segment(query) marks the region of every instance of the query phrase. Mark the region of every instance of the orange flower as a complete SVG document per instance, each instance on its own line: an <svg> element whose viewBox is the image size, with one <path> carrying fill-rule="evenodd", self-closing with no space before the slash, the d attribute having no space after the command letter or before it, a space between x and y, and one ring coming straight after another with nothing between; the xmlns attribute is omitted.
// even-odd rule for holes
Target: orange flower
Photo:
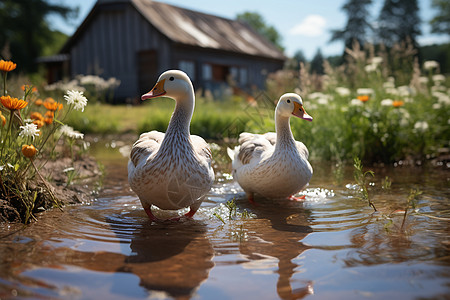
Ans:
<svg viewBox="0 0 450 300"><path fill-rule="evenodd" d="M56 102L44 102L44 106L47 110L52 111L61 110L63 107L63 105Z"/></svg>
<svg viewBox="0 0 450 300"><path fill-rule="evenodd" d="M14 70L16 68L17 64L13 63L12 61L8 61L0 60L0 71L8 72Z"/></svg>
<svg viewBox="0 0 450 300"><path fill-rule="evenodd" d="M49 125L52 124L53 120L53 118L47 118L49 117L45 118L44 119L45 124Z"/></svg>
<svg viewBox="0 0 450 300"><path fill-rule="evenodd" d="M54 112L52 111L47 111L44 115L44 117L53 118L54 118Z"/></svg>
<svg viewBox="0 0 450 300"><path fill-rule="evenodd" d="M28 104L29 103L23 100L19 100L19 99L8 96L1 96L0 98L1 102L7 109L12 110L19 110L27 106Z"/></svg>
<svg viewBox="0 0 450 300"><path fill-rule="evenodd" d="M398 100L394 100L392 104L394 107L400 107L404 105L404 101Z"/></svg>
<svg viewBox="0 0 450 300"><path fill-rule="evenodd" d="M37 112L33 112L30 114L30 118L34 120L43 120L43 117L41 113Z"/></svg>
<svg viewBox="0 0 450 300"><path fill-rule="evenodd" d="M22 148L22 152L25 157L30 158L34 157L36 155L37 151L37 149L32 145L23 145Z"/></svg>
<svg viewBox="0 0 450 300"><path fill-rule="evenodd" d="M41 106L43 104L43 100L42 99L38 99L33 103L37 106Z"/></svg>
<svg viewBox="0 0 450 300"><path fill-rule="evenodd" d="M362 102L367 102L369 99L369 95L359 95L358 97L357 95L357 99L361 101Z"/></svg>
<svg viewBox="0 0 450 300"><path fill-rule="evenodd" d="M5 126L6 122L6 118L0 113L0 117L2 121L2 126Z"/></svg>
<svg viewBox="0 0 450 300"><path fill-rule="evenodd" d="M40 120L34 120L33 123L34 124L36 125L38 129L45 125L44 120L44 119ZM38 132L41 133L41 131Z"/></svg>
<svg viewBox="0 0 450 300"><path fill-rule="evenodd" d="M52 103L56 102L53 98L49 97L45 99L44 103L47 102L48 103Z"/></svg>
<svg viewBox="0 0 450 300"><path fill-rule="evenodd" d="M31 89L31 92L37 92L37 88L33 86L33 87L29 85L22 85L21 87L22 91L25 91L26 92Z"/></svg>

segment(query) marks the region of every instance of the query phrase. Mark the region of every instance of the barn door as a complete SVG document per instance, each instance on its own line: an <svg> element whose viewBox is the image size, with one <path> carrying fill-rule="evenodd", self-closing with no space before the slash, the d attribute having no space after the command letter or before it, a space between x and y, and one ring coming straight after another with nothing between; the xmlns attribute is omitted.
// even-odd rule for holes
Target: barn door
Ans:
<svg viewBox="0 0 450 300"><path fill-rule="evenodd" d="M152 50L148 50L146 51L142 51L138 53L138 67L139 89L140 95L146 93L152 89L156 82L158 78L159 74L158 75L157 55L156 51Z"/></svg>

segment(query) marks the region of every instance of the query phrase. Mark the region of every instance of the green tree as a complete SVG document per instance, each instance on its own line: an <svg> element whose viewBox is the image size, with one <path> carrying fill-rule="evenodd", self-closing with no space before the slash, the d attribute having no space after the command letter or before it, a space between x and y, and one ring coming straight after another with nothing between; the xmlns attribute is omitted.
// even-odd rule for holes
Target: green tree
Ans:
<svg viewBox="0 0 450 300"><path fill-rule="evenodd" d="M243 12L245 13L238 14L236 18L239 21L247 23L251 27L257 32L266 38L270 41L282 51L284 51L284 47L281 45L281 41L282 37L273 26L267 25L263 17L259 14L255 12Z"/></svg>
<svg viewBox="0 0 450 300"><path fill-rule="evenodd" d="M407 41L409 39L414 47L418 48L417 38L421 33L420 27L421 21L419 15L419 8L417 0L385 0L378 19L378 36L380 40L388 46Z"/></svg>
<svg viewBox="0 0 450 300"><path fill-rule="evenodd" d="M434 17L430 22L432 29L431 31L434 33L441 33L445 34L450 35L450 0L433 0L432 3L432 7L436 9L437 11L436 15Z"/></svg>
<svg viewBox="0 0 450 300"><path fill-rule="evenodd" d="M303 51L299 50L297 51L296 51L293 57L287 60L286 64L286 68L292 70L299 70L300 68L300 62L306 63L307 61L306 57L304 55Z"/></svg>
<svg viewBox="0 0 450 300"><path fill-rule="evenodd" d="M23 71L28 72L33 72L37 70L35 59L43 54L44 49L47 49L49 44L53 42L55 35L48 23L47 16L54 15L60 16L66 20L77 15L78 9L52 3L46 0L2 0L0 3L0 50L8 49L8 51L2 51L2 53L9 52L12 60L18 64Z"/></svg>
<svg viewBox="0 0 450 300"><path fill-rule="evenodd" d="M335 41L340 40L344 42L346 47L351 49L354 41L357 41L361 46L367 41L368 33L373 29L369 22L369 18L370 16L368 8L372 3L372 0L347 0L346 4L342 8L347 15L347 24L343 30L332 30L332 36L330 41Z"/></svg>
<svg viewBox="0 0 450 300"><path fill-rule="evenodd" d="M324 68L323 64L324 62L324 58L322 54L320 49L318 49L316 53L311 62L311 70L310 68L311 73L322 75L324 74Z"/></svg>

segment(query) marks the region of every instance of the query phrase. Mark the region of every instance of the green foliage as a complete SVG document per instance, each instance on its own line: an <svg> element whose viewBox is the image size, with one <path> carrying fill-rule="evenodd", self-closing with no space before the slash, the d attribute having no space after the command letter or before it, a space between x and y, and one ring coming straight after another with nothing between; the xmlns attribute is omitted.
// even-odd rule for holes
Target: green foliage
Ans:
<svg viewBox="0 0 450 300"><path fill-rule="evenodd" d="M36 72L36 66L35 59L43 54L54 41L57 37L51 29L46 18L50 15L55 15L60 16L67 20L77 14L78 11L66 6L59 4L55 4L44 0L22 1L12 0L3 0L0 5L0 26L2 29L0 32L0 50L4 50L1 55L8 59L12 58L25 72ZM9 51L8 55L4 54Z"/></svg>
<svg viewBox="0 0 450 300"><path fill-rule="evenodd" d="M376 212L377 210L374 205L370 198L367 187L368 185L368 181L367 179L369 176L374 177L374 172L370 170L365 172L363 170L363 166L360 159L357 157L354 158L354 178L359 188L360 199L363 200L367 201L370 207L372 207Z"/></svg>
<svg viewBox="0 0 450 300"><path fill-rule="evenodd" d="M34 218L34 214L41 208L47 208L52 206L61 207L62 203L55 197L48 181L43 178L40 172L49 159L58 158L58 154L66 151L62 145L57 149L60 138L65 135L70 141L70 152L78 146L74 139L82 139L83 135L62 123L67 115L74 109L81 109L85 104L83 95L76 99L68 96L66 105L49 98L44 101L38 98L38 90L32 86L24 85L18 97L13 97L8 92L6 76L8 71L3 70L2 75L4 84L3 93L1 97L0 118L0 197L3 201L0 216L1 221L20 221L27 223ZM84 104L80 104L80 99Z"/></svg>
<svg viewBox="0 0 450 300"><path fill-rule="evenodd" d="M407 39L410 39L413 45L418 46L417 37L421 34L420 27L421 21L420 21L418 1L416 0L385 0L379 15L378 20L379 27L378 28L378 36L386 45L391 46L397 43L403 42Z"/></svg>
<svg viewBox="0 0 450 300"><path fill-rule="evenodd" d="M360 44L364 44L372 28L369 22L369 15L368 6L372 5L372 0L347 0L345 4L342 8L347 14L347 22L345 28L341 30L333 30L332 33L331 41L342 40L347 48L350 48L355 41Z"/></svg>
<svg viewBox="0 0 450 300"><path fill-rule="evenodd" d="M403 231L406 220L407 215L410 208L413 210L416 208L416 204L415 199L416 201L417 197L421 195L422 193L420 190L416 189L411 189L407 199L406 205L400 230Z"/></svg>
<svg viewBox="0 0 450 300"><path fill-rule="evenodd" d="M432 0L432 7L435 8L436 15L434 16L432 20L430 20L431 30L434 33L440 33L450 35L450 1L446 0Z"/></svg>
<svg viewBox="0 0 450 300"><path fill-rule="evenodd" d="M260 34L265 37L275 45L283 52L284 48L281 44L281 36L274 27L267 24L261 15L255 12L243 12L245 13L238 14L236 18L240 21L247 23L251 27Z"/></svg>

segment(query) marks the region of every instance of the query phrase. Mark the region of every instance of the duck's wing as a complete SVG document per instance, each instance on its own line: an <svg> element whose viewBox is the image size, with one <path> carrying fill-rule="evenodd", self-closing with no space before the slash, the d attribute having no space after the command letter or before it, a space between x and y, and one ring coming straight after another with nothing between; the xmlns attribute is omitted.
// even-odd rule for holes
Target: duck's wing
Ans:
<svg viewBox="0 0 450 300"><path fill-rule="evenodd" d="M299 141L295 141L296 145L296 147L300 155L303 156L306 161L309 157L309 152L307 148L303 143Z"/></svg>
<svg viewBox="0 0 450 300"><path fill-rule="evenodd" d="M209 145L202 137L195 135L191 135L192 146L193 145L194 146L194 150L200 158L203 161L211 165L212 157L212 155L211 150Z"/></svg>
<svg viewBox="0 0 450 300"><path fill-rule="evenodd" d="M268 132L262 135L273 145L277 144L276 143L276 133L274 132Z"/></svg>
<svg viewBox="0 0 450 300"><path fill-rule="evenodd" d="M135 167L139 164L146 161L148 157L159 150L161 143L164 138L165 134L157 131L152 131L145 133L141 134L139 138L132 147L130 155L130 161Z"/></svg>
<svg viewBox="0 0 450 300"><path fill-rule="evenodd" d="M235 148L235 159L232 161L237 168L239 165L256 164L265 156L273 151L273 146L271 143L264 135L248 133L245 132L240 134L239 143L240 144L238 148Z"/></svg>

